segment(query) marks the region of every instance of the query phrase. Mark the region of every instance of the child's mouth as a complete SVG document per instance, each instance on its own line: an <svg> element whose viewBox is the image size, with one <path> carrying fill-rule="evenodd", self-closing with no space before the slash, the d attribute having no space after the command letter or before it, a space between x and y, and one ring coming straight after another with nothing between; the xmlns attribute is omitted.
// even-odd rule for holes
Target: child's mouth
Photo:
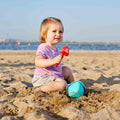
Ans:
<svg viewBox="0 0 120 120"><path fill-rule="evenodd" d="M60 40L60 38L55 38L55 40Z"/></svg>

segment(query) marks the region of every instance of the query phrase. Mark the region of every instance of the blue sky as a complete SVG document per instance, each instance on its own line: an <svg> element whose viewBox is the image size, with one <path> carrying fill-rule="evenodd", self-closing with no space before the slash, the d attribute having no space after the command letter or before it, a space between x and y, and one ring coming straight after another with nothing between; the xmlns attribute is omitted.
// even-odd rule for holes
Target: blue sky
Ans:
<svg viewBox="0 0 120 120"><path fill-rule="evenodd" d="M40 25L43 19L47 17L56 17L62 20L65 29L63 42L64 41L68 41L85 42L120 42L120 0L0 0L0 39L11 38L13 38L23 40L39 40L39 33Z"/></svg>

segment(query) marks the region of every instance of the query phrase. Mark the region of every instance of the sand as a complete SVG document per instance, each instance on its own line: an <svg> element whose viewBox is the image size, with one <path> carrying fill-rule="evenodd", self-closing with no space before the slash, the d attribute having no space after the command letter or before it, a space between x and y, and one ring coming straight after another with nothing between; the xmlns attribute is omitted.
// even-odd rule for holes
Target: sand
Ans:
<svg viewBox="0 0 120 120"><path fill-rule="evenodd" d="M120 51L86 51L82 50L76 51L70 51L70 55L62 60L62 65L70 67L73 73L75 80L79 80L83 82L88 88L84 96L79 98L72 98L68 97L67 91L59 92L52 92L44 94L45 93L36 93L33 91L33 87L31 83L35 67L34 61L35 57L35 51L24 51L0 50L0 119L3 120L118 120L120 117Z"/></svg>

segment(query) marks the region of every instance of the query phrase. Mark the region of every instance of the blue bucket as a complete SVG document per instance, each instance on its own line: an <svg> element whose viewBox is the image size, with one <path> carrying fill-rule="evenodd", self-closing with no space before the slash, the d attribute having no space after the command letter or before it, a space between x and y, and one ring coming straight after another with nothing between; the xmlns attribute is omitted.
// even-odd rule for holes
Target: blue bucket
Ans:
<svg viewBox="0 0 120 120"><path fill-rule="evenodd" d="M71 97L79 98L84 95L85 92L87 88L81 81L75 81L69 84L67 84L67 88L66 88L68 92L68 95Z"/></svg>

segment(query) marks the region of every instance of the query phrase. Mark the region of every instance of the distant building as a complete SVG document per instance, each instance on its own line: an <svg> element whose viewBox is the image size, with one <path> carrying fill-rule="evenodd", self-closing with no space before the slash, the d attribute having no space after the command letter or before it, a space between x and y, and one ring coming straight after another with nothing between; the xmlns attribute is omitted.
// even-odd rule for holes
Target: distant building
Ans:
<svg viewBox="0 0 120 120"><path fill-rule="evenodd" d="M0 42L4 42L4 39L0 39Z"/></svg>

